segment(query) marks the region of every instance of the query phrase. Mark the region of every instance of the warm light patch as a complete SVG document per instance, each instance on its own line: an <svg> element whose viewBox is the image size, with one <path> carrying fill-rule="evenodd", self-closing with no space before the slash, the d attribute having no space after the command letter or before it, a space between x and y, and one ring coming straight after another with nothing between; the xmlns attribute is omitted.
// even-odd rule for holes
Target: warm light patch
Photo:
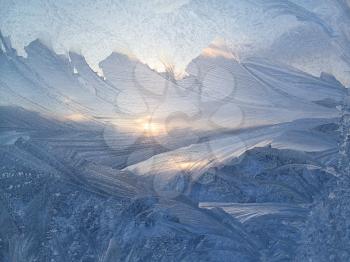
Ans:
<svg viewBox="0 0 350 262"><path fill-rule="evenodd" d="M176 163L176 165L179 169L184 170L189 170L196 166L196 162L192 161L184 161L182 162Z"/></svg>
<svg viewBox="0 0 350 262"><path fill-rule="evenodd" d="M199 169L204 166L208 163L207 161L199 160L194 160L188 159L185 157L174 157L176 158L172 158L171 162L173 166L174 169L185 171L197 169Z"/></svg>
<svg viewBox="0 0 350 262"><path fill-rule="evenodd" d="M66 120L75 121L77 122L86 120L86 117L83 115L79 113L73 113L75 114L68 115L64 117Z"/></svg>
<svg viewBox="0 0 350 262"><path fill-rule="evenodd" d="M207 47L202 50L202 54L203 56L212 57L223 57L229 59L233 59L238 60L238 58L234 53L227 45L223 40L218 39L214 41Z"/></svg>
<svg viewBox="0 0 350 262"><path fill-rule="evenodd" d="M225 50L222 50L216 47L210 47L203 49L202 55L209 57L222 57L230 59L235 59L235 56L231 53Z"/></svg>

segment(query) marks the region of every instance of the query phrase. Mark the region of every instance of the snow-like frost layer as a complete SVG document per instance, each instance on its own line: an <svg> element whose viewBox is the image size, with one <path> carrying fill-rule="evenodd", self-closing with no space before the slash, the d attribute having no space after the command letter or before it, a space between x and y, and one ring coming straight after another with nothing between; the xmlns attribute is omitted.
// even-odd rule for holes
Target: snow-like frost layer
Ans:
<svg viewBox="0 0 350 262"><path fill-rule="evenodd" d="M322 213L322 205L313 202L326 196L340 198L343 194L327 192L337 180L337 170L333 169L339 136L337 119L340 113L337 108L346 93L344 89L330 74L317 78L286 66L255 58L239 62L225 57L198 56L188 67L189 76L177 81L169 75L157 73L141 63L119 54L114 54L101 63L105 78L98 77L89 67L82 56L72 53L69 59L56 54L37 41L27 47L28 57L23 59L7 46L0 54L0 69L1 102L0 112L1 136L0 161L1 171L0 232L5 244L0 246L0 260L57 258L62 261L75 260L147 260L189 261L198 260L221 261L252 261L291 260L297 256L297 249L313 256L316 248L310 245L305 223L312 225L315 216L307 211L310 205L317 214ZM171 114L175 132L164 132L160 128ZM187 124L185 131L178 128L180 123ZM123 129L125 124L131 126L132 131ZM300 248L301 239L306 244L305 249ZM327 245L334 245L334 241L327 239ZM128 143L130 136L135 137L132 144ZM28 108L42 114L28 112ZM181 115L173 114L180 109Z"/></svg>

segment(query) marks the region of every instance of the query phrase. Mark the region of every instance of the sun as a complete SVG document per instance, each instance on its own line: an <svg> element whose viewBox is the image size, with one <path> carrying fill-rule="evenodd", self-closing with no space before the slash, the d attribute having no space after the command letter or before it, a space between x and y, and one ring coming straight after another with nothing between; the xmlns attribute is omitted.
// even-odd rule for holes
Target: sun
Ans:
<svg viewBox="0 0 350 262"><path fill-rule="evenodd" d="M146 132L151 132L151 131L156 129L154 124L150 122L147 122L143 124L143 130Z"/></svg>
<svg viewBox="0 0 350 262"><path fill-rule="evenodd" d="M137 121L140 128L146 137L147 136L152 136L159 135L161 132L161 128L159 124L153 121L154 120L150 117L152 116L147 116L147 117L140 119Z"/></svg>

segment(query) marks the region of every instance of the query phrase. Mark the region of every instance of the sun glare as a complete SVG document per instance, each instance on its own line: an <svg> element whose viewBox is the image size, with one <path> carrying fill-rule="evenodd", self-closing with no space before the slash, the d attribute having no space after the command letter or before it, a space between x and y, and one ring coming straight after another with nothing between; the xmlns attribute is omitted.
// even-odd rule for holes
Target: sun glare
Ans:
<svg viewBox="0 0 350 262"><path fill-rule="evenodd" d="M147 116L147 117L140 119L137 121L140 128L146 137L147 136L155 136L160 134L162 130L160 124L154 122L150 116Z"/></svg>

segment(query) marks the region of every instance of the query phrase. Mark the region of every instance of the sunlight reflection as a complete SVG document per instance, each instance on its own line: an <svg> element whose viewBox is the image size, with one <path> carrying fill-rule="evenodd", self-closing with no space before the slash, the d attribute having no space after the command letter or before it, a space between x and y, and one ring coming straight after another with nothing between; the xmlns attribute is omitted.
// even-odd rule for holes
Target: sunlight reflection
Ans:
<svg viewBox="0 0 350 262"><path fill-rule="evenodd" d="M67 120L78 122L87 120L85 116L83 114L77 113L73 113L75 114L71 114L64 117Z"/></svg>

